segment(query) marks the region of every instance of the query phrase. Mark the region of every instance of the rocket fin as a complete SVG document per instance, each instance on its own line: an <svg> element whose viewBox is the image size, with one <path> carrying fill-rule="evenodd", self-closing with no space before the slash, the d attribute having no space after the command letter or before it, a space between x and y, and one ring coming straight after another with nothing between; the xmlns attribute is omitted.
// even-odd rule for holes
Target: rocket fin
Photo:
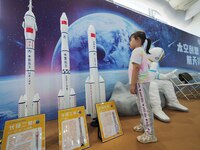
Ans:
<svg viewBox="0 0 200 150"><path fill-rule="evenodd" d="M24 96L21 96L18 103L18 118L21 118L27 116L27 103Z"/></svg>
<svg viewBox="0 0 200 150"><path fill-rule="evenodd" d="M90 77L88 77L85 83L86 97L86 110L87 114L91 114L91 117L94 118L96 117L96 109L95 104L96 106L96 101L95 97L96 99L95 92L95 84L94 79L91 75Z"/></svg>
<svg viewBox="0 0 200 150"><path fill-rule="evenodd" d="M37 115L40 114L40 98L38 93L36 93L33 98L33 104L32 102L33 106L32 109L33 107L33 115Z"/></svg>
<svg viewBox="0 0 200 150"><path fill-rule="evenodd" d="M76 107L76 94L73 88L71 88L70 95L70 103L71 107Z"/></svg>
<svg viewBox="0 0 200 150"><path fill-rule="evenodd" d="M106 100L106 95L105 86L105 82L103 78L101 77L103 76L99 76L99 88L100 94L99 92L100 97L100 101L103 102L107 101Z"/></svg>
<svg viewBox="0 0 200 150"><path fill-rule="evenodd" d="M64 94L62 90L60 88L58 95L58 108L59 110L64 109L65 109L66 105L64 97Z"/></svg>

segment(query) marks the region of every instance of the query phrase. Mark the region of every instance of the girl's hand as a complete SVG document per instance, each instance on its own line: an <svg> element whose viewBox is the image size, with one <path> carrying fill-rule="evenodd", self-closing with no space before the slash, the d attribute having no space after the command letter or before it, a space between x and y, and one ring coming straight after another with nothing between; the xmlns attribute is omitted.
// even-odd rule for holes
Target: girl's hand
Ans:
<svg viewBox="0 0 200 150"><path fill-rule="evenodd" d="M130 85L130 93L132 94L136 94L136 86L134 85Z"/></svg>

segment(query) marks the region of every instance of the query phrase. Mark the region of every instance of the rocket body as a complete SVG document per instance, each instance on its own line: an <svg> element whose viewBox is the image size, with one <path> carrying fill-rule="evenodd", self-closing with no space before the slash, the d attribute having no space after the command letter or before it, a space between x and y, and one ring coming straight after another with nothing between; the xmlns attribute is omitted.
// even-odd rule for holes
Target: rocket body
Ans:
<svg viewBox="0 0 200 150"><path fill-rule="evenodd" d="M25 43L25 95L21 97L18 104L20 109L19 114L18 112L20 118L21 117L39 114L40 112L40 100L39 95L35 93L35 82L34 78L35 74L35 40L37 28L35 16L32 11L32 0L30 0L29 3L29 10L25 13L24 20L23 24L22 25L24 29ZM23 106L21 105L23 102ZM35 110L32 109L34 108ZM36 107L35 105L36 103Z"/></svg>
<svg viewBox="0 0 200 150"><path fill-rule="evenodd" d="M76 95L74 91L75 90L71 88L70 65L70 56L68 44L68 21L67 17L65 13L62 13L62 15L60 19L61 40L61 59L62 77L62 88L59 92L58 97L58 107L59 109L63 109L73 107L77 106L76 105Z"/></svg>
<svg viewBox="0 0 200 150"><path fill-rule="evenodd" d="M106 101L105 92L105 84L104 80L100 75L99 77L98 68L97 52L96 45L96 34L95 29L91 24L88 29L88 40L89 58L89 62L90 74L88 78L87 77L85 85L86 93L86 106L87 112L89 115L90 113L92 118L96 118L97 117L96 112L96 106L95 108L96 103L104 102Z"/></svg>

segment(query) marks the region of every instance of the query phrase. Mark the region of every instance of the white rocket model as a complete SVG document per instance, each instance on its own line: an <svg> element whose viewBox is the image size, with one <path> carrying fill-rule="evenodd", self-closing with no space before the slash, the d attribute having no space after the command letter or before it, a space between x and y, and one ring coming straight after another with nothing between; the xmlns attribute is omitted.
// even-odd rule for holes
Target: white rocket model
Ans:
<svg viewBox="0 0 200 150"><path fill-rule="evenodd" d="M62 13L62 15L60 19L61 40L61 55L62 73L62 89L60 89L58 96L58 109L64 109L74 107L76 106L76 96L75 92L73 88L71 88L70 70L70 62L68 42L68 21L67 17L65 13Z"/></svg>
<svg viewBox="0 0 200 150"><path fill-rule="evenodd" d="M105 90L105 83L103 78L99 75L98 70L97 52L96 45L96 36L95 29L91 24L88 29L88 40L89 58L90 75L86 80L85 84L86 100L86 108L87 114L91 114L92 119L97 117L96 110L96 106L95 108L96 103L104 102L106 101Z"/></svg>
<svg viewBox="0 0 200 150"><path fill-rule="evenodd" d="M27 116L35 115L40 114L40 98L38 93L35 93L35 83L34 79L35 73L35 40L37 28L35 16L32 11L32 0L29 0L29 10L26 12L24 17L24 21L22 25L24 29L25 41L25 66L25 95L21 96L18 103L18 116L19 118Z"/></svg>

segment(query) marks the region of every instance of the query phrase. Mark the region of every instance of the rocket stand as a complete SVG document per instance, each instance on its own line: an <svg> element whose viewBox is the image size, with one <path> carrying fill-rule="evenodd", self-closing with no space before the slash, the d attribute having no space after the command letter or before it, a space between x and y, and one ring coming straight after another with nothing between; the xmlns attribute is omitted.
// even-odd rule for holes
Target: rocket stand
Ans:
<svg viewBox="0 0 200 150"><path fill-rule="evenodd" d="M98 138L102 141L101 131L100 130L100 126L98 126Z"/></svg>
<svg viewBox="0 0 200 150"><path fill-rule="evenodd" d="M92 122L89 124L93 127L99 127L99 125L98 118L94 118Z"/></svg>
<svg viewBox="0 0 200 150"><path fill-rule="evenodd" d="M100 130L99 121L98 123L98 118L94 118L92 122L89 124L93 127L98 127L98 132L97 130L98 137L101 141L102 139Z"/></svg>
<svg viewBox="0 0 200 150"><path fill-rule="evenodd" d="M94 121L93 121L89 124L93 127L98 127L98 131L97 132L98 137L102 142L102 136L101 135L100 128L98 120L98 118L95 118Z"/></svg>

